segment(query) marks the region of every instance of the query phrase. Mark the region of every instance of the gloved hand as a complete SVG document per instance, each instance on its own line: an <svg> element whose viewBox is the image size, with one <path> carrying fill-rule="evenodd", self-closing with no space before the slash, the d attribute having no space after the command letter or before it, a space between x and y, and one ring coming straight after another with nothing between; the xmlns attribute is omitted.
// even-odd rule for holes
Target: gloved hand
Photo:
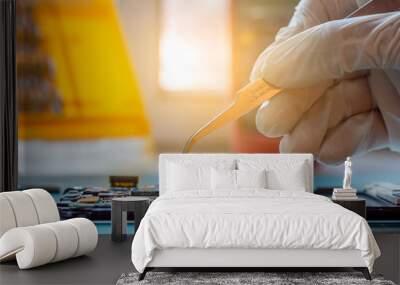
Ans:
<svg viewBox="0 0 400 285"><path fill-rule="evenodd" d="M261 54L254 67L251 76L251 81L261 78L278 87L285 88L285 92L264 103L257 112L256 124L259 131L269 137L283 136L280 145L280 152L312 152L318 160L327 163L340 163L348 156L360 154L373 150L388 147L396 152L400 150L400 13L397 12L343 19L358 7L356 0L303 0L297 7L289 26L280 30L274 43Z"/></svg>

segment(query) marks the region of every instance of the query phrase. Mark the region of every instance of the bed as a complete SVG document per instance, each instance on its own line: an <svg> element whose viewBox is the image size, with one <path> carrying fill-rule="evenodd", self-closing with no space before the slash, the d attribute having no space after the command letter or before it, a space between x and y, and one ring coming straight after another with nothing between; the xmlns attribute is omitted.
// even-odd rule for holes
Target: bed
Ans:
<svg viewBox="0 0 400 285"><path fill-rule="evenodd" d="M138 279L143 279L147 271L156 268L210 267L237 268L242 271L246 268L297 267L349 267L362 271L365 277L369 280L374 261L381 254L366 220L354 213L334 203L328 198L313 194L313 157L309 154L160 154L159 161L160 196L151 204L136 233L132 245L132 261L136 269L141 273Z"/></svg>

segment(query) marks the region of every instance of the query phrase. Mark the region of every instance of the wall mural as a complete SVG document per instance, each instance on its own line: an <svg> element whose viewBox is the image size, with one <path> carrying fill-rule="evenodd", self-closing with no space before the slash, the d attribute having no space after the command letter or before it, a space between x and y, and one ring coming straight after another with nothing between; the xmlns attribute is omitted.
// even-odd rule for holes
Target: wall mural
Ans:
<svg viewBox="0 0 400 285"><path fill-rule="evenodd" d="M17 91L19 111L19 188L40 187L50 190L57 201L62 218L84 216L99 221L110 220L110 200L115 196L138 195L156 196L158 188L157 157L160 152L181 152L187 139L197 130L231 102L235 92L245 85L258 55L272 42L280 28L286 26L292 16L297 0L256 0L252 1L232 0L217 1L179 0L152 0L140 1L118 0L29 0L17 2ZM352 185L367 202L371 219L400 219L399 173L400 169L400 154L384 149L352 158ZM270 138L263 135L256 128L256 109L232 123L214 132L195 145L192 152L278 153L281 138ZM342 186L344 165L315 162L315 192L329 196L333 188Z"/></svg>
<svg viewBox="0 0 400 285"><path fill-rule="evenodd" d="M113 1L18 1L18 36L17 40L18 52L18 96L20 104L19 126L21 139L39 139L62 140L93 139L105 137L133 137L149 135L149 126L145 113L138 85L122 34Z"/></svg>

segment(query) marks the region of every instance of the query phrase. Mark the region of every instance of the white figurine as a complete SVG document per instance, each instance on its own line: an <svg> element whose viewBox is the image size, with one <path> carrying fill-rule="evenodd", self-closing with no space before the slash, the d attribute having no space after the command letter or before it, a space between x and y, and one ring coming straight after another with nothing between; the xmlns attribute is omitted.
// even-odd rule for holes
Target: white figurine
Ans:
<svg viewBox="0 0 400 285"><path fill-rule="evenodd" d="M347 157L346 161L345 162L345 167L343 183L343 189L352 189L351 185L352 173L352 166L351 157Z"/></svg>

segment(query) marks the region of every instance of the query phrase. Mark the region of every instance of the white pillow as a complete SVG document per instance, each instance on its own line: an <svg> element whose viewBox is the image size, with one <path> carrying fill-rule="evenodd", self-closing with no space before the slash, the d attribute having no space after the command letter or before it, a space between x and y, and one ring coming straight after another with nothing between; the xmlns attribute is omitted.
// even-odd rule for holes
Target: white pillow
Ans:
<svg viewBox="0 0 400 285"><path fill-rule="evenodd" d="M236 160L228 159L218 159L214 160L206 159L199 159L185 158L183 159L177 159L173 161L168 161L166 164L166 187L167 191L201 190L211 190L211 168L220 169L236 169Z"/></svg>
<svg viewBox="0 0 400 285"><path fill-rule="evenodd" d="M304 161L288 160L276 160L246 159L240 159L238 162L238 170L261 170L265 169L267 172L267 188L275 190L307 191L310 187L309 174L308 164Z"/></svg>
<svg viewBox="0 0 400 285"><path fill-rule="evenodd" d="M190 165L185 165L173 163L169 163L167 172L168 176L167 178L168 188L171 191L178 191L206 189L211 189L211 180L210 175L211 167L202 167Z"/></svg>
<svg viewBox="0 0 400 285"><path fill-rule="evenodd" d="M267 188L267 172L264 168L264 170L235 170L236 174L237 188Z"/></svg>
<svg viewBox="0 0 400 285"><path fill-rule="evenodd" d="M212 190L217 190L221 189L228 190L235 190L243 188L266 188L267 184L266 170L240 170L218 169L214 169L214 167L211 171Z"/></svg>
<svg viewBox="0 0 400 285"><path fill-rule="evenodd" d="M211 173L212 189L215 190L221 189L234 190L236 189L236 170L224 169L218 169L212 168Z"/></svg>

